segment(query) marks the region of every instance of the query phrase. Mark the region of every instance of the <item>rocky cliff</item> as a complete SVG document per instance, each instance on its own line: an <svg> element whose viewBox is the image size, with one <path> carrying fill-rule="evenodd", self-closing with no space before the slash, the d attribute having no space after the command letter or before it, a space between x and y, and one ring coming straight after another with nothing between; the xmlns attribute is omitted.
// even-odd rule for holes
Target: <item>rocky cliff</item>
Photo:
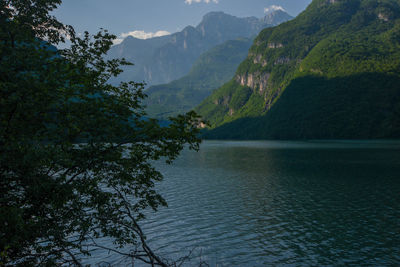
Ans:
<svg viewBox="0 0 400 267"><path fill-rule="evenodd" d="M400 4L398 0L314 0L305 11L295 19L275 27L263 30L255 40L245 61L241 64L232 80L217 90L198 107L197 111L212 124L212 129L207 135L216 138L379 138L400 136L400 84L398 78L400 74ZM222 105L220 99L230 100Z"/></svg>

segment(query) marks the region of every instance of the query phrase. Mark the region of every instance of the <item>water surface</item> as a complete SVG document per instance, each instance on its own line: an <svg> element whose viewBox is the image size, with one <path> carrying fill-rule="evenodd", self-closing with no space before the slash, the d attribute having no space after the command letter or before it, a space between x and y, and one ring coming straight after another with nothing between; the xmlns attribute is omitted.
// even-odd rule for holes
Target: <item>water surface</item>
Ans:
<svg viewBox="0 0 400 267"><path fill-rule="evenodd" d="M205 141L198 152L184 151L173 165L157 164L166 179L156 186L170 206L150 214L143 228L148 234L149 243L160 254L169 258L180 258L193 249L192 260L186 265L194 265L203 259L213 266L263 266L267 265L326 266L354 265L359 266L400 266L400 142L378 141L283 142L255 141L249 142Z"/></svg>

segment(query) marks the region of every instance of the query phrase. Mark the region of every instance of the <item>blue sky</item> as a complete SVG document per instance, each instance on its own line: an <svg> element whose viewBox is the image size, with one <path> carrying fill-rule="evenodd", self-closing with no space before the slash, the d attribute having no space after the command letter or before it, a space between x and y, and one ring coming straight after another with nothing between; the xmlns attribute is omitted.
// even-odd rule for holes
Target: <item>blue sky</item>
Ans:
<svg viewBox="0 0 400 267"><path fill-rule="evenodd" d="M64 0L62 4L53 14L63 23L72 25L78 33L86 30L92 33L98 32L99 28L104 28L121 38L131 35L141 38L148 38L153 36L176 32L181 30L186 26L191 25L195 26L200 22L203 15L211 11L222 11L229 14L241 17L253 16L262 17L266 8L273 6L282 7L290 14L294 16L303 10L312 0Z"/></svg>

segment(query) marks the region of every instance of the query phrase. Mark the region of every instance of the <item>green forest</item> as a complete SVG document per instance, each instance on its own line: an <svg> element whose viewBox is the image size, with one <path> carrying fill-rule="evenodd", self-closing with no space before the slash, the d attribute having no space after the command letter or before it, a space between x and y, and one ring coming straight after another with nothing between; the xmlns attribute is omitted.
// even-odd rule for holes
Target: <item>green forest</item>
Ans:
<svg viewBox="0 0 400 267"><path fill-rule="evenodd" d="M352 1L331 2L314 0L307 9L293 20L262 31L251 48L248 57L239 67L234 78L216 91L197 107L196 111L209 121L211 128L204 132L205 138L242 139L324 139L347 138L351 139L390 138L400 137L400 85L399 81L400 69L400 1L389 0L383 1Z"/></svg>

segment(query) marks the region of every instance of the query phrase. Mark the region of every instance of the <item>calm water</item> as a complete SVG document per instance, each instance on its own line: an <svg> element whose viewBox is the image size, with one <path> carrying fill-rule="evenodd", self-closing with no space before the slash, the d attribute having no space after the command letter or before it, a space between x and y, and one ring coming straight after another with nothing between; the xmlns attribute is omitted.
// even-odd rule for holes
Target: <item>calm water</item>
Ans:
<svg viewBox="0 0 400 267"><path fill-rule="evenodd" d="M184 151L179 159L170 167L160 163L159 168L166 177L157 187L170 206L151 214L143 227L148 234L149 242L159 254L175 259L185 255L194 248L193 258L187 265L197 265L200 257L212 266L261 266L270 265L317 266L346 265L369 266L400 266L400 142L238 142L206 141L199 152ZM118 263L116 256L106 254L93 257L93 263L100 258Z"/></svg>

